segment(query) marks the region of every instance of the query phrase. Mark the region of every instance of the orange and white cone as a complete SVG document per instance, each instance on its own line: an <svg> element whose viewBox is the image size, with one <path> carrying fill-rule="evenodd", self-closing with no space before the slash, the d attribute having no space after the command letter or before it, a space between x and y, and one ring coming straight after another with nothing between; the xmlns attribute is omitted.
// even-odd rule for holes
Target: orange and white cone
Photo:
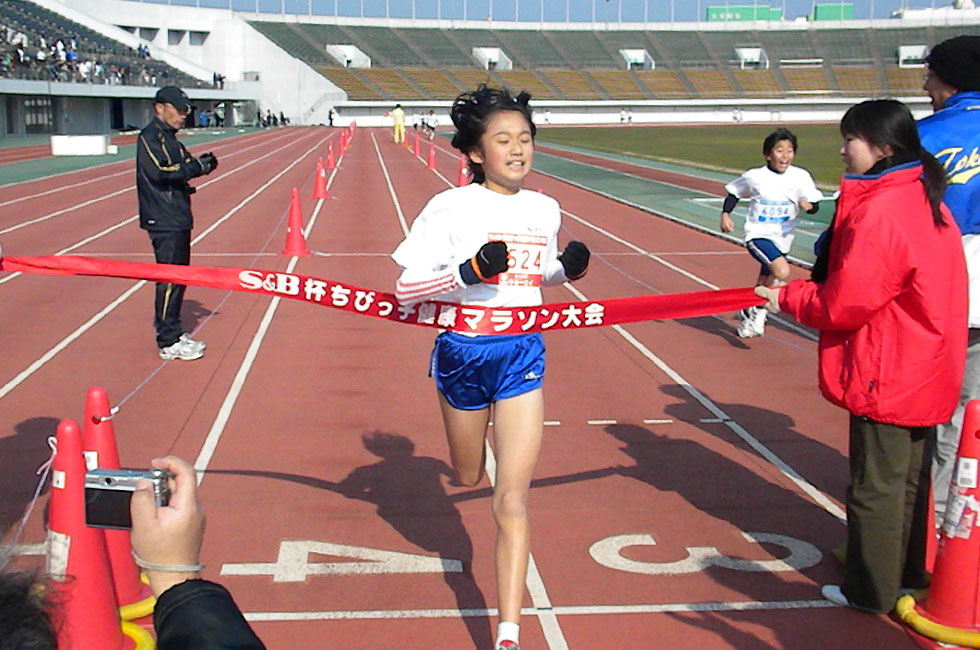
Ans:
<svg viewBox="0 0 980 650"><path fill-rule="evenodd" d="M458 188L467 185L472 181L469 173L467 156L463 153L460 158L460 163L457 184Z"/></svg>
<svg viewBox="0 0 980 650"><path fill-rule="evenodd" d="M303 233L303 221L301 205L297 188L292 188L288 227L285 247L281 254L292 256L310 256Z"/></svg>
<svg viewBox="0 0 980 650"><path fill-rule="evenodd" d="M57 429L57 447L52 467L51 494L49 503L47 573L56 579L57 600L60 604L57 616L58 647L76 650L113 650L134 647L123 634L113 586L110 564L103 530L86 526L84 484L86 468L78 424L71 420L63 420Z"/></svg>
<svg viewBox="0 0 980 650"><path fill-rule="evenodd" d="M980 400L973 400L966 405L954 477L950 490L945 519L940 535L931 584L927 595L922 605L917 605L910 595L899 599L896 609L901 619L918 633L942 643L980 647Z"/></svg>
<svg viewBox="0 0 980 650"><path fill-rule="evenodd" d="M316 170L313 196L312 198L316 200L324 199L328 199L329 197L328 191L326 185L326 176L322 157L318 157Z"/></svg>
<svg viewBox="0 0 980 650"><path fill-rule="evenodd" d="M151 615L156 601L149 587L140 578L140 571L133 559L129 530L106 529L104 533L109 557L114 589L122 620L132 620ZM111 411L106 391L100 387L91 387L87 393L82 440L86 469L117 469L121 467L111 416Z"/></svg>

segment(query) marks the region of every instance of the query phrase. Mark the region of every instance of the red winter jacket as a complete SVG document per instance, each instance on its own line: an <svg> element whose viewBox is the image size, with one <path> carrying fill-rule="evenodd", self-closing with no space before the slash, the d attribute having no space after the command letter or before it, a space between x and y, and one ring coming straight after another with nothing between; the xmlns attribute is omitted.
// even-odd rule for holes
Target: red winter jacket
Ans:
<svg viewBox="0 0 980 650"><path fill-rule="evenodd" d="M856 415L891 424L908 427L931 426L948 421L958 401L964 371L967 336L967 276L960 233L944 205L943 213L949 225L936 228L921 179L922 166L911 162L872 176L844 175L837 207L827 282L794 281L780 292L779 307L806 325L819 329L819 375L821 392L826 399Z"/></svg>

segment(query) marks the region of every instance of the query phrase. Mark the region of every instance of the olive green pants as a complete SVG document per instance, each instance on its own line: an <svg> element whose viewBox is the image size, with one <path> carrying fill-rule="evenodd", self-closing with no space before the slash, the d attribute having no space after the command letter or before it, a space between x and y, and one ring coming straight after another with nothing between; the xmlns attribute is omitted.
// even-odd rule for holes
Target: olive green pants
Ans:
<svg viewBox="0 0 980 650"><path fill-rule="evenodd" d="M848 547L843 592L852 603L860 607L880 612L888 612L894 607L900 588L919 589L929 584L925 569L926 538L929 508L928 491L935 427L911 428L887 424L852 415L850 419L850 438L849 447L851 484L847 491Z"/></svg>

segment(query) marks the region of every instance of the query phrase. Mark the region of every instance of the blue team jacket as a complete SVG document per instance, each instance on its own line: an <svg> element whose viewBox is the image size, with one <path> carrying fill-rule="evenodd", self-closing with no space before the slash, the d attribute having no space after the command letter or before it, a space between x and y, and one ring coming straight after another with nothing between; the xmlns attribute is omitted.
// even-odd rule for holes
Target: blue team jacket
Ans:
<svg viewBox="0 0 980 650"><path fill-rule="evenodd" d="M923 147L932 154L943 165L947 175L947 188L944 199L963 234L980 234L980 91L959 92L948 99L941 110L918 121L918 128Z"/></svg>

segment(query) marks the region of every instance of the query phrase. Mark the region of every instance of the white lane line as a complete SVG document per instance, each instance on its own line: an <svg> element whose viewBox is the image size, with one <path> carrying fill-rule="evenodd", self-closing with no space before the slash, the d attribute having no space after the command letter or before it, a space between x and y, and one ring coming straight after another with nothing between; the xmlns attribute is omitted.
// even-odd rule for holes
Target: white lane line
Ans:
<svg viewBox="0 0 980 650"><path fill-rule="evenodd" d="M539 622L550 650L567 650L568 646L556 615L551 611L551 602L539 571L534 560L533 554L529 553L526 586L531 596L532 601L539 612ZM398 214L403 233L407 236L409 230L402 211L396 194L392 186L380 149L375 140L375 149L389 188L390 193ZM495 486L495 472L496 466L495 457L489 441L485 439L486 457L486 470L491 487ZM452 187L451 183L436 170L430 170L435 172L446 184Z"/></svg>
<svg viewBox="0 0 980 650"><path fill-rule="evenodd" d="M7 234L28 226L35 225L66 213L74 211L136 189L135 184L122 189L61 209L43 216L28 220L0 230L0 235ZM285 148L290 145L286 145L270 153L253 160L212 179L200 184L198 188L202 188L212 183L223 180L229 176L256 163L257 161ZM249 146L242 150L228 155L229 158L246 152L254 148L268 144L268 140L264 142ZM7 204L50 193L54 191L60 191L65 188L58 189L6 202ZM123 173L134 173L131 171ZM1 207L6 204L0 204Z"/></svg>
<svg viewBox="0 0 980 650"><path fill-rule="evenodd" d="M618 333L638 351L652 362L672 380L718 419L717 421L726 425L741 439L776 468L814 501L843 523L847 520L843 510L827 496L804 478L795 470L753 436L743 427L656 355L640 341L620 325L612 325L612 329ZM581 301L587 301L588 297L568 282L564 286Z"/></svg>
<svg viewBox="0 0 980 650"><path fill-rule="evenodd" d="M589 425L598 426L602 426L613 425L617 424L617 420L613 419L597 419L593 420L588 420L585 422Z"/></svg>
<svg viewBox="0 0 980 650"><path fill-rule="evenodd" d="M79 241L72 245L55 252L54 256L63 255L78 249L87 244L100 238L109 233L138 219L138 214L130 217L97 233ZM307 138L309 136L304 136L297 141L275 149L216 178L206 181L198 186L199 190L214 183L219 182L248 167ZM0 286L22 275L22 272L14 272L0 279ZM241 203L217 223L222 223L240 208L253 197L249 197L245 202ZM192 244L196 243L217 226L213 224L210 228L193 240ZM325 140L321 139L314 147L314 149Z"/></svg>
<svg viewBox="0 0 980 650"><path fill-rule="evenodd" d="M557 420L545 420L544 422L544 426L561 426L561 422Z"/></svg>
<svg viewBox="0 0 980 650"><path fill-rule="evenodd" d="M199 486L203 481L207 470L240 395L280 303L282 297L274 296L267 308L229 389L216 416L193 466L197 472L197 482ZM303 233L304 237L308 237L325 201L319 198L312 216ZM280 175L299 162L319 146L325 140L322 140L301 156L284 171ZM285 273L292 273L300 258L293 255L287 266ZM328 191L340 166L339 162L327 182Z"/></svg>
<svg viewBox="0 0 980 650"><path fill-rule="evenodd" d="M92 166L79 170L72 170L5 184L0 185L0 190L22 184L31 183L66 175L75 175L81 172L85 172L115 165L132 164L132 160L123 159ZM64 185L52 190L16 199L0 204L0 207L19 201L60 191L94 182L99 182L105 179L119 175L134 173L132 169L127 169L120 172L116 172L103 176L99 176L90 180L68 185ZM233 136L218 142L213 142L216 150L223 144L231 144L245 140L249 142L255 138L248 138L249 133L244 136ZM212 141L193 145L192 148L206 148ZM281 139L277 136L261 141L266 144Z"/></svg>
<svg viewBox="0 0 980 650"><path fill-rule="evenodd" d="M674 423L674 419L644 419L643 422L645 424L670 424Z"/></svg>
<svg viewBox="0 0 980 650"><path fill-rule="evenodd" d="M71 333L15 377L0 388L0 399L2 399L60 352L77 339L145 285L148 281L142 280L136 283L85 323ZM322 144L327 138L323 138L263 185L232 210L237 211L286 173ZM214 229L210 228L192 241L196 244L208 233ZM218 221L224 221L227 216Z"/></svg>
<svg viewBox="0 0 980 650"><path fill-rule="evenodd" d="M646 604L601 606L557 606L545 612L529 607L522 608L521 616L580 615L648 614L654 613L776 611L831 608L838 605L822 600L773 601L735 601L723 602ZM454 609L311 611L283 612L248 612L243 614L249 622L273 622L327 620L372 620L458 618L484 618L498 615L498 610L494 608Z"/></svg>

